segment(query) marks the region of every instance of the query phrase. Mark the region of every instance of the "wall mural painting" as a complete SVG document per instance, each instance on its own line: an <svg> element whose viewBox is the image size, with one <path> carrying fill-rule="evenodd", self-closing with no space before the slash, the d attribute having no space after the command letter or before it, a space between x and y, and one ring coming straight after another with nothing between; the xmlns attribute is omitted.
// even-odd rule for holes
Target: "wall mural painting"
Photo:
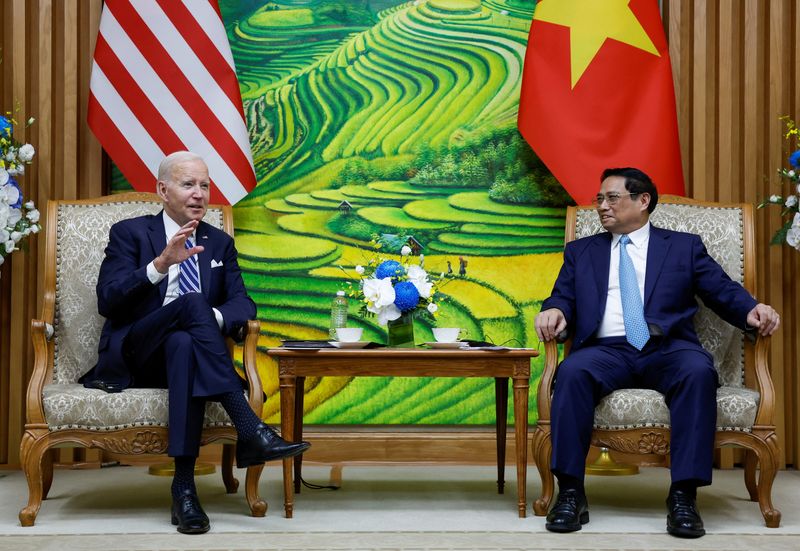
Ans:
<svg viewBox="0 0 800 551"><path fill-rule="evenodd" d="M447 296L437 313L437 325L462 327L464 338L528 347L537 345L532 319L550 290L561 261L565 204L571 201L518 134L516 123L522 68L534 0L338 0L222 1L220 5L237 67L259 186L235 207L236 240L245 280L263 323L260 347L279 346L281 339L327 339L332 296L358 278L354 268L375 255L374 237L382 243L381 254L397 258L404 243L420 244L426 271L453 275L441 289ZM489 379L309 378L306 382L306 422L332 424L490 424L494 422L494 384ZM272 423L279 419L278 381L274 362L261 352L258 363L269 395L265 418ZM385 342L385 330L374 317L359 317L359 303L350 298L350 324L364 327L364 340ZM432 341L430 320L415 320L416 342ZM533 389L541 367L534 365Z"/></svg>

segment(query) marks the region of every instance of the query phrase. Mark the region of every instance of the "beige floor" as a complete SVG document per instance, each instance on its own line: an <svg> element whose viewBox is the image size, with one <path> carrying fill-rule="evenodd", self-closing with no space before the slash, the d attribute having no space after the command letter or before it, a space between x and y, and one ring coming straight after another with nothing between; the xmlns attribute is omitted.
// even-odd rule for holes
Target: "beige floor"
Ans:
<svg viewBox="0 0 800 551"><path fill-rule="evenodd" d="M524 519L516 517L516 487L511 468L505 495L495 493L494 467L392 466L344 468L343 486L339 491L305 490L296 498L294 519L284 519L278 466L269 465L262 479L261 492L271 505L266 518L249 518L242 494L226 495L217 474L198 478L201 501L212 522L211 532L202 536L177 535L169 522L169 479L149 476L143 468L115 467L98 470L57 470L50 498L43 505L34 528L21 528L16 515L27 499L27 486L20 472L0 472L0 550L237 550L256 549L307 550L458 551L543 549L646 550L800 550L800 472L780 472L772 498L784 516L780 529L765 528L757 504L746 501L741 471L716 471L714 487L701 491L699 503L709 535L698 540L680 540L664 534L664 499L669 477L666 469L648 469L633 477L591 477L587 482L592 521L579 533L562 535L546 532L543 519L531 515ZM328 467L306 466L306 479L318 483L327 483ZM540 490L535 468L529 472L528 501Z"/></svg>

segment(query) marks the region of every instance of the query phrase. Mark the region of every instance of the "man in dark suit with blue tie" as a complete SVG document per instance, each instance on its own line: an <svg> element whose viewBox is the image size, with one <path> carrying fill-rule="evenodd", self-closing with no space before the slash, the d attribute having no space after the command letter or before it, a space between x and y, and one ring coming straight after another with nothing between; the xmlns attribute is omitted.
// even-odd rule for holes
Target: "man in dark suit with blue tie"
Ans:
<svg viewBox="0 0 800 551"><path fill-rule="evenodd" d="M564 252L564 262L550 297L544 301L534 323L539 339L547 341L569 329L573 336L572 349L557 371L551 409L552 451L551 467L559 483L559 494L546 519L546 529L557 532L574 532L590 520L584 486L585 459L589 449L595 407L603 397L620 388L643 387L661 391L671 412L671 485L667 500L667 532L679 537L701 537L705 532L695 501L697 488L711 483L716 411L717 376L711 355L700 345L692 320L697 310L696 295L725 321L741 329L754 328L763 335L770 335L779 327L779 316L770 306L758 303L742 286L732 280L708 254L698 235L665 230L653 226L648 220L658 201L657 189L647 175L634 167L604 170L595 204L605 232L568 243Z"/></svg>
<svg viewBox="0 0 800 551"><path fill-rule="evenodd" d="M207 400L220 401L238 431L236 458L240 468L302 453L310 446L305 442L291 443L282 439L256 416L244 398L242 381L235 372L224 337L240 338L245 324L256 315L255 305L245 290L232 237L202 221L209 201L210 181L207 166L200 156L186 151L169 154L159 166L157 192L163 200L162 213L130 219L113 224L97 282L98 311L107 319L100 336L98 364L81 379L85 386L113 392L129 387L167 387L169 399L169 431L168 454L175 459L175 474L172 485L172 522L181 533L204 533L211 527L197 496L194 480L194 469Z"/></svg>

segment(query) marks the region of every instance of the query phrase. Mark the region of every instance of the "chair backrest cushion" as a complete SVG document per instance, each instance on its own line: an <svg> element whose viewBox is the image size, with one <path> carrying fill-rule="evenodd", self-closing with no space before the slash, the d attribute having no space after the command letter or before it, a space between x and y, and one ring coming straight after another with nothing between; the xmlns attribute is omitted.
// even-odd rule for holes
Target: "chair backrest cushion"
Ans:
<svg viewBox="0 0 800 551"><path fill-rule="evenodd" d="M709 253L735 282L744 283L744 234L742 209L734 206L711 206L700 204L666 203L659 202L650 219L653 225L667 229L700 235ZM698 336L703 346L713 355L715 366L720 376L720 384L727 386L742 387L744 380L744 339L741 331L724 322L698 299L700 307L694 321ZM585 237L604 231L595 210L582 208L577 211L575 238Z"/></svg>
<svg viewBox="0 0 800 551"><path fill-rule="evenodd" d="M154 195L153 200L117 201L100 200L96 203L84 202L59 202L55 220L48 220L47 224L56 224L55 263L56 283L54 317L54 360L53 383L58 384L74 383L97 362L99 336L104 320L97 310L96 285L100 266L108 240L110 227L120 220L160 212L161 201ZM209 208L203 221L219 228L223 228L223 211L219 208Z"/></svg>

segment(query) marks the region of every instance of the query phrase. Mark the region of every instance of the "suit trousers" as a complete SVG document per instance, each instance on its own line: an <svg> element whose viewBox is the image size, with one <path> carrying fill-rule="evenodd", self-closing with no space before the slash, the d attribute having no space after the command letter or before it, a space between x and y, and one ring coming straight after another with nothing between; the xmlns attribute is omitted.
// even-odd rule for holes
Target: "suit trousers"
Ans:
<svg viewBox="0 0 800 551"><path fill-rule="evenodd" d="M168 388L168 417L169 429L168 456L198 456L207 398L230 392L241 392L244 386L233 367L231 358L211 307L202 293L188 293L152 312L132 325L123 342L123 353L134 380L134 386Z"/></svg>
<svg viewBox="0 0 800 551"><path fill-rule="evenodd" d="M591 344L569 354L557 371L551 408L552 454L551 468L556 476L563 474L583 480L585 469L585 461L590 445L595 408L602 398L617 389L630 388L648 388L662 393L669 408L671 429L670 443L671 477L673 482L690 481L699 486L711 484L713 449L716 426L716 393L718 377L710 354L694 345L667 353L663 352L661 339L653 337L641 352L629 345L623 336L593 340Z"/></svg>

